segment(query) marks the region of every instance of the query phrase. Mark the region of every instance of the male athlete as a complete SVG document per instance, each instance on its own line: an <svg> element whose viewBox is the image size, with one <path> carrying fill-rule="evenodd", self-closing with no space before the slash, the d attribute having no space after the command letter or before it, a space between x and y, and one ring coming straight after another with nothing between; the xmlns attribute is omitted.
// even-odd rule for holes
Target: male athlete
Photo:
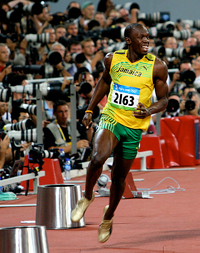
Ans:
<svg viewBox="0 0 200 253"><path fill-rule="evenodd" d="M143 131L147 130L150 122L151 115L159 112L165 110L168 102L168 87L166 83L168 72L166 64L155 56L148 53L149 41L149 33L145 27L136 23L127 26L124 33L126 42L128 46L128 50L120 50L113 53L109 53L104 57L105 69L102 77L99 82L83 119L83 123L88 129L92 123L92 114L95 107L105 95L109 93L107 104L103 110L98 130L95 135L93 146L93 154L87 170L85 196L80 199L71 214L72 221L77 222L83 217L84 213L89 205L94 199L93 188L102 172L102 167L104 163L114 150L114 159L111 176L112 180L110 191L109 205L104 208L104 215L98 231L98 240L103 243L108 240L111 234L114 213L122 197L125 187L125 179L137 154L141 137ZM157 103L151 104L151 98L154 87L157 95Z"/></svg>

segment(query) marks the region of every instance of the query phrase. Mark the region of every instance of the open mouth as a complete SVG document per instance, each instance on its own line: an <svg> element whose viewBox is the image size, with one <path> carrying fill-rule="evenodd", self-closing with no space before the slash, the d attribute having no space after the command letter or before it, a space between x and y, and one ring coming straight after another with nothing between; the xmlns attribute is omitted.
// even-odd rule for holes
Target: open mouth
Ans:
<svg viewBox="0 0 200 253"><path fill-rule="evenodd" d="M149 47L148 45L143 45L142 48L146 51L148 51Z"/></svg>

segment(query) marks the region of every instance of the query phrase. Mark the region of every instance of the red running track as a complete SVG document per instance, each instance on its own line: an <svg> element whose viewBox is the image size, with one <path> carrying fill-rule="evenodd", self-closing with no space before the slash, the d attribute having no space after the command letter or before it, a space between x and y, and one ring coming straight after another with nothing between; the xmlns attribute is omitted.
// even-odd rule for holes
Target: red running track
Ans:
<svg viewBox="0 0 200 253"><path fill-rule="evenodd" d="M83 228L60 230L47 230L47 236L50 253L83 253L87 252L102 253L122 252L129 253L200 253L200 200L199 196L200 190L200 166L196 166L195 170L139 172L133 172L134 179L145 179L140 182L135 182L137 188L150 188L154 186L166 177L171 177L179 183L180 187L185 189L185 191L179 191L169 194L153 194L151 199L122 199L115 213L112 235L106 243L102 244L98 242L97 235L98 226L102 218L104 206L108 204L108 197L97 197L85 214L85 220L86 226ZM36 207L11 207L1 208L1 216L0 227L22 226L21 221L35 220L36 211ZM36 195L31 195L25 196L19 195L17 200L11 201L1 201L0 204L32 204L36 203ZM165 189L169 186L177 187L173 180L167 179L162 182L156 189ZM84 180L85 176L75 179L80 180ZM81 188L84 190L84 183Z"/></svg>

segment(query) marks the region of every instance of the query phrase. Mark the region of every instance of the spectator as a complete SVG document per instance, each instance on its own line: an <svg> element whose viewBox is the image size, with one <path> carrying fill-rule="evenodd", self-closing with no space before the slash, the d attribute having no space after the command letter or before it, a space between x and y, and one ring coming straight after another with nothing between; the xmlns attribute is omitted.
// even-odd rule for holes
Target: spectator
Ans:
<svg viewBox="0 0 200 253"><path fill-rule="evenodd" d="M62 149L69 155L71 152L71 131L69 126L69 122L67 121L68 117L68 106L66 102L61 100L59 100L55 102L54 107L54 114L56 118L53 122L50 123L47 127L43 129L44 131L44 147L45 149L56 148ZM82 135L81 137L79 132L79 134L77 137L77 143L76 145L78 150L89 147L89 142L86 138L86 134L84 140Z"/></svg>
<svg viewBox="0 0 200 253"><path fill-rule="evenodd" d="M71 36L72 38L77 36L78 34L78 24L74 22L70 22L66 24L66 28L67 38L69 39ZM70 37L68 36L71 35Z"/></svg>
<svg viewBox="0 0 200 253"><path fill-rule="evenodd" d="M2 114L2 119L7 121L12 122L12 120L10 112L8 110L8 102L4 102L4 111L5 111L3 115Z"/></svg>
<svg viewBox="0 0 200 253"><path fill-rule="evenodd" d="M44 33L45 33L49 34L50 38L48 43L43 43L42 42L41 47L38 48L38 52L40 56L41 57L44 53L48 54L50 51L50 49L53 43L57 42L56 41L55 29L53 28L46 28L44 29Z"/></svg>
<svg viewBox="0 0 200 253"><path fill-rule="evenodd" d="M183 91L181 96L180 105L180 115L184 115L186 114L186 110L185 105L187 97L188 92L197 92L197 91L194 86L193 84L192 84L188 86L184 86L183 89Z"/></svg>
<svg viewBox="0 0 200 253"><path fill-rule="evenodd" d="M199 56L195 59L193 59L192 64L192 66L194 70L196 77L194 81L195 86L198 90L200 87L200 56Z"/></svg>
<svg viewBox="0 0 200 253"><path fill-rule="evenodd" d="M66 50L64 46L60 43L56 42L53 44L52 44L50 49L51 53L51 59L53 60L50 60L50 53L47 60L47 54L43 54L42 60L40 64L43 65L44 65L44 76L45 78L52 77L62 77L71 76L69 72L67 70L67 66L64 59L65 59L65 54ZM57 54L53 53L56 52L57 52Z"/></svg>
<svg viewBox="0 0 200 253"><path fill-rule="evenodd" d="M82 66L84 66L89 69L90 72L94 71L97 63L98 61L102 61L104 57L102 50L98 51L95 55L95 45L94 41L90 38L88 38L81 42L83 50L83 53L86 59Z"/></svg>
<svg viewBox="0 0 200 253"><path fill-rule="evenodd" d="M97 12L100 12L105 13L105 14L106 19L108 17L111 10L114 9L114 5L112 0L99 0L99 2L97 8Z"/></svg>
<svg viewBox="0 0 200 253"><path fill-rule="evenodd" d="M195 74L192 69L192 66L189 60L185 60L180 63L179 71L174 73L172 79L172 80L169 85L169 92L171 93L175 93L179 95L177 96L181 96L182 94L183 87L187 85L188 84L188 85L193 83L194 79L193 80L191 79L190 78L189 74L194 73L194 77L195 79ZM182 77L184 72L186 74L188 73L188 77L187 79L185 78L185 83L184 80L180 77ZM187 83L186 82L189 81L190 79L190 83ZM190 71L192 72L188 72L188 69Z"/></svg>
<svg viewBox="0 0 200 253"><path fill-rule="evenodd" d="M10 51L7 45L3 43L0 43L0 82L2 81L5 76L6 75L10 73L11 73L12 69L11 70L11 65L7 66L6 65L9 61L9 57Z"/></svg>
<svg viewBox="0 0 200 253"><path fill-rule="evenodd" d="M198 43L199 46L200 44L200 30L196 30L195 32L194 30L193 36L197 39Z"/></svg>
<svg viewBox="0 0 200 253"><path fill-rule="evenodd" d="M80 26L81 26L84 30L89 21L93 19L95 14L95 10L94 5L92 1L85 1L87 2L83 2L83 4L81 6L82 17L79 21Z"/></svg>
<svg viewBox="0 0 200 253"><path fill-rule="evenodd" d="M199 96L197 92L188 92L186 98L185 107L186 111L186 115L200 116L200 111L199 113L200 105L200 101Z"/></svg>
<svg viewBox="0 0 200 253"><path fill-rule="evenodd" d="M3 114L4 116L5 110L5 102L0 102L0 130L3 129L4 125L9 124L7 123L12 123L6 119L2 118Z"/></svg>
<svg viewBox="0 0 200 253"><path fill-rule="evenodd" d="M94 19L98 21L100 25L101 28L105 28L106 24L106 18L104 13L102 12L97 12L94 17Z"/></svg>
<svg viewBox="0 0 200 253"><path fill-rule="evenodd" d="M56 25L55 32L56 38L56 42L59 42L59 38L61 37L65 37L66 33L67 33L66 29L64 25L58 25L57 27Z"/></svg>

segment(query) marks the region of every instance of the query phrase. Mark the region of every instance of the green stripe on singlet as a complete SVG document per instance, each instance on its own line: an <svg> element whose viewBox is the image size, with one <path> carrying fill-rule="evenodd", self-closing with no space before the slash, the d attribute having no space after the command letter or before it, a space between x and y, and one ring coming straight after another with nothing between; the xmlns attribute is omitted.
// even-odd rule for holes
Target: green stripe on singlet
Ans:
<svg viewBox="0 0 200 253"><path fill-rule="evenodd" d="M111 131L112 132L114 131L114 127L117 123L115 120L110 117L106 115L101 116L103 117L103 123L101 120L100 128L103 127L101 128L105 128ZM107 121L109 122L106 122Z"/></svg>

